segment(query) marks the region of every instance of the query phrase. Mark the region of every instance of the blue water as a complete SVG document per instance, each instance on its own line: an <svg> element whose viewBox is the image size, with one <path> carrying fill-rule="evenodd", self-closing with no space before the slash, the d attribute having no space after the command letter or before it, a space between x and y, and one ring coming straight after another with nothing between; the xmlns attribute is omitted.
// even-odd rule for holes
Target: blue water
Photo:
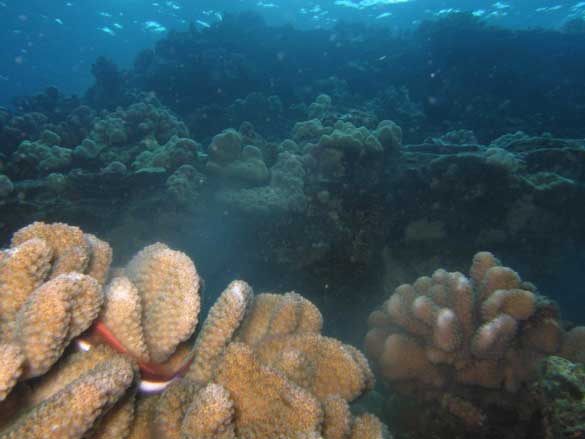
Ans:
<svg viewBox="0 0 585 439"><path fill-rule="evenodd" d="M248 0L184 0L148 2L133 0L74 0L70 1L46 0L2 0L0 4L0 39L1 43L0 72L0 105L6 105L14 95L32 94L50 84L67 93L81 93L92 83L90 69L97 56L104 55L123 68L128 67L139 50L151 46L164 35L173 30L185 30L190 24L202 29L221 19L225 13L252 10L259 12L269 24L279 25L289 23L299 29L330 28L341 21L366 23L389 29L401 30L416 27L421 21L448 15L455 11L468 11L492 24L513 28L539 27L557 28L568 20L585 15L585 2L553 0L476 1L462 0L324 0L319 1L287 0L252 1Z"/></svg>

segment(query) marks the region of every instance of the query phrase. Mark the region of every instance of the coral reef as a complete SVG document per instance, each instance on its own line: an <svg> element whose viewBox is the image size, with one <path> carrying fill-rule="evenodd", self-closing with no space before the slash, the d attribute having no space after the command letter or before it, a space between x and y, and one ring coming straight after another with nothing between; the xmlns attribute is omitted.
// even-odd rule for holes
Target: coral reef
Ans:
<svg viewBox="0 0 585 439"><path fill-rule="evenodd" d="M305 171L302 163L296 155L281 152L274 166L270 168L271 177L269 185L256 188L238 189L228 189L218 192L217 197L219 202L238 212L254 216L278 216L288 213L303 213L306 207L307 201L304 191L304 183Z"/></svg>
<svg viewBox="0 0 585 439"><path fill-rule="evenodd" d="M227 185L246 186L260 186L266 183L269 178L269 172L260 149L253 145L242 145L243 138L239 132L232 129L228 129L214 137L208 149L209 159L206 166L211 175L215 175L221 178Z"/></svg>
<svg viewBox="0 0 585 439"><path fill-rule="evenodd" d="M562 329L556 306L539 294L531 283L523 281L515 271L502 265L490 252L480 252L474 256L469 276L439 269L430 277L420 277L413 283L399 286L385 303L382 309L372 312L369 319L370 330L365 339L367 353L375 360L380 374L396 391L413 395L420 399L440 402L443 408L463 421L469 429L483 429L490 421L490 415L498 404L520 407L527 399L527 384L536 377L538 361L550 355L563 353L571 359L577 359L585 348L580 335L584 328L576 328L567 333Z"/></svg>
<svg viewBox="0 0 585 439"><path fill-rule="evenodd" d="M134 256L123 269L110 269L112 251L108 244L73 226L37 222L14 233L11 248L0 252L0 298L2 302L0 353L0 439L30 439L58 436L66 439L87 438L253 438L296 437L370 439L389 437L387 429L373 415L352 416L348 404L373 387L373 375L364 356L357 349L321 334L322 316L313 304L296 293L255 295L244 281L232 281L214 304L200 330L194 335L199 313L201 279L188 256L159 243L148 246ZM66 348L71 341L80 349Z"/></svg>
<svg viewBox="0 0 585 439"><path fill-rule="evenodd" d="M174 135L168 142L152 150L147 150L142 152L137 156L131 166L136 170L147 168L162 168L166 171L174 171L183 165L188 165L196 163L198 159L197 153L198 145L193 140L186 138L180 138Z"/></svg>
<svg viewBox="0 0 585 439"><path fill-rule="evenodd" d="M40 139L34 142L26 140L20 144L12 156L12 162L17 170L15 174L20 177L30 177L38 175L46 175L50 172L66 169L71 164L72 154L72 150L59 146L61 139L57 134L48 130L44 130L41 134Z"/></svg>

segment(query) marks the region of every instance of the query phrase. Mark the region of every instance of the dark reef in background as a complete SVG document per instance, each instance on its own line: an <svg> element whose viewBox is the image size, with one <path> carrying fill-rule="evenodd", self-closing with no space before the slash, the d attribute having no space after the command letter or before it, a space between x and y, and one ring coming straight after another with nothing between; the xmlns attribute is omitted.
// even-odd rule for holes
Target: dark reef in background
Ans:
<svg viewBox="0 0 585 439"><path fill-rule="evenodd" d="M411 34L393 34L389 31L355 24L340 24L331 30L300 31L290 27L270 27L254 14L226 15L224 20L209 29L172 32L151 49L140 52L131 71L121 72L101 60L95 64L96 84L87 95L92 104L112 108L120 104L121 88L152 92L165 104L187 119L200 136L211 136L218 128L206 132L206 124L197 123L206 114L208 120L223 120L227 126L242 123L227 114L225 108L252 93L260 93L266 96L277 95L284 104L284 117L293 105L312 100L320 92L331 92L319 89L323 81L334 78L345 85L334 98L348 108L371 100L379 117L384 118L397 110L393 104L383 100L388 88L406 87L410 97L427 117L413 126L408 126L409 120L397 120L406 130L419 136L416 140L421 140L428 135L456 128L473 129L482 141L486 141L506 132L519 129L532 133L549 132L570 138L582 134L582 121L585 115L585 35L575 23L562 30L508 30L489 26L469 14L452 14L435 22L425 22ZM273 120L259 127L269 133Z"/></svg>

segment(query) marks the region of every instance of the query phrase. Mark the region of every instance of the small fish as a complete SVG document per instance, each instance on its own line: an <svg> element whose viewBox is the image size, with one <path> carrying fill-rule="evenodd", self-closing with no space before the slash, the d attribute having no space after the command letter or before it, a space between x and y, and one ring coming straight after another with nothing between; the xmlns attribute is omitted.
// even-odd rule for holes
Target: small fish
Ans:
<svg viewBox="0 0 585 439"><path fill-rule="evenodd" d="M115 27L117 29L122 29L124 28L123 25L120 24L116 22L114 24L113 22L113 27Z"/></svg>
<svg viewBox="0 0 585 439"><path fill-rule="evenodd" d="M106 12L99 12L98 15L108 18L110 18L113 16L110 13Z"/></svg>
<svg viewBox="0 0 585 439"><path fill-rule="evenodd" d="M510 8L510 5L503 2L498 1L498 2L492 4L493 7L497 9L503 9Z"/></svg>
<svg viewBox="0 0 585 439"><path fill-rule="evenodd" d="M210 28L211 26L210 24L204 21L200 20L196 20L196 23L206 28Z"/></svg>
<svg viewBox="0 0 585 439"><path fill-rule="evenodd" d="M63 21L59 18L55 18L55 22L61 25L63 25Z"/></svg>
<svg viewBox="0 0 585 439"><path fill-rule="evenodd" d="M143 23L143 26L145 30L157 33L165 32L166 28L159 23L155 21L147 21Z"/></svg>
<svg viewBox="0 0 585 439"><path fill-rule="evenodd" d="M102 27L97 29L100 30L105 33L109 34L113 36L117 35L116 34L112 29L106 26Z"/></svg>
<svg viewBox="0 0 585 439"><path fill-rule="evenodd" d="M562 6L560 5L556 5L554 6L544 7L540 7L535 9L536 12L546 12L555 11L562 8Z"/></svg>
<svg viewBox="0 0 585 439"><path fill-rule="evenodd" d="M266 3L262 1L259 1L257 4L257 6L267 8L274 8L279 7L276 4L272 3Z"/></svg>
<svg viewBox="0 0 585 439"><path fill-rule="evenodd" d="M164 4L168 7L175 10L180 10L181 8L182 7L176 4L177 3L170 1L168 1Z"/></svg>
<svg viewBox="0 0 585 439"><path fill-rule="evenodd" d="M8 76L4 75L0 75L0 80L4 81L8 81L9 80Z"/></svg>

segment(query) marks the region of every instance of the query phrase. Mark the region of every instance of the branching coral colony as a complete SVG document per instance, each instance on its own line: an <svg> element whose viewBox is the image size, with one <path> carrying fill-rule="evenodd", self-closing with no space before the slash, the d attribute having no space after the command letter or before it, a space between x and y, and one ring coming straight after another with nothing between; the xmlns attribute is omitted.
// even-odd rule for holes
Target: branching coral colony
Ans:
<svg viewBox="0 0 585 439"><path fill-rule="evenodd" d="M366 359L357 349L321 335L322 315L312 303L295 293L255 295L245 281L233 281L219 297L199 331L195 334L200 305L200 278L192 261L184 254L157 243L139 252L124 269L110 269L112 250L108 244L74 227L63 224L35 223L16 232L9 249L0 251L0 439L72 438L198 438L352 438L373 439L388 436L384 426L371 414L352 416L348 404L373 386L373 377Z"/></svg>
<svg viewBox="0 0 585 439"><path fill-rule="evenodd" d="M440 269L434 272L431 277L420 277L414 283L399 286L379 310L373 311L369 318L369 330L365 341L367 353L375 362L383 379L396 391L416 395L419 399L437 401L471 428L480 428L487 422L485 407L506 401L522 405L527 401L518 394L527 391L527 383L535 377L537 363L546 356L557 355L575 361L583 361L585 357L585 328L577 327L566 333L560 325L558 311L550 301L537 293L534 285L523 281L515 271L502 265L490 252L480 252L474 256L469 276Z"/></svg>

